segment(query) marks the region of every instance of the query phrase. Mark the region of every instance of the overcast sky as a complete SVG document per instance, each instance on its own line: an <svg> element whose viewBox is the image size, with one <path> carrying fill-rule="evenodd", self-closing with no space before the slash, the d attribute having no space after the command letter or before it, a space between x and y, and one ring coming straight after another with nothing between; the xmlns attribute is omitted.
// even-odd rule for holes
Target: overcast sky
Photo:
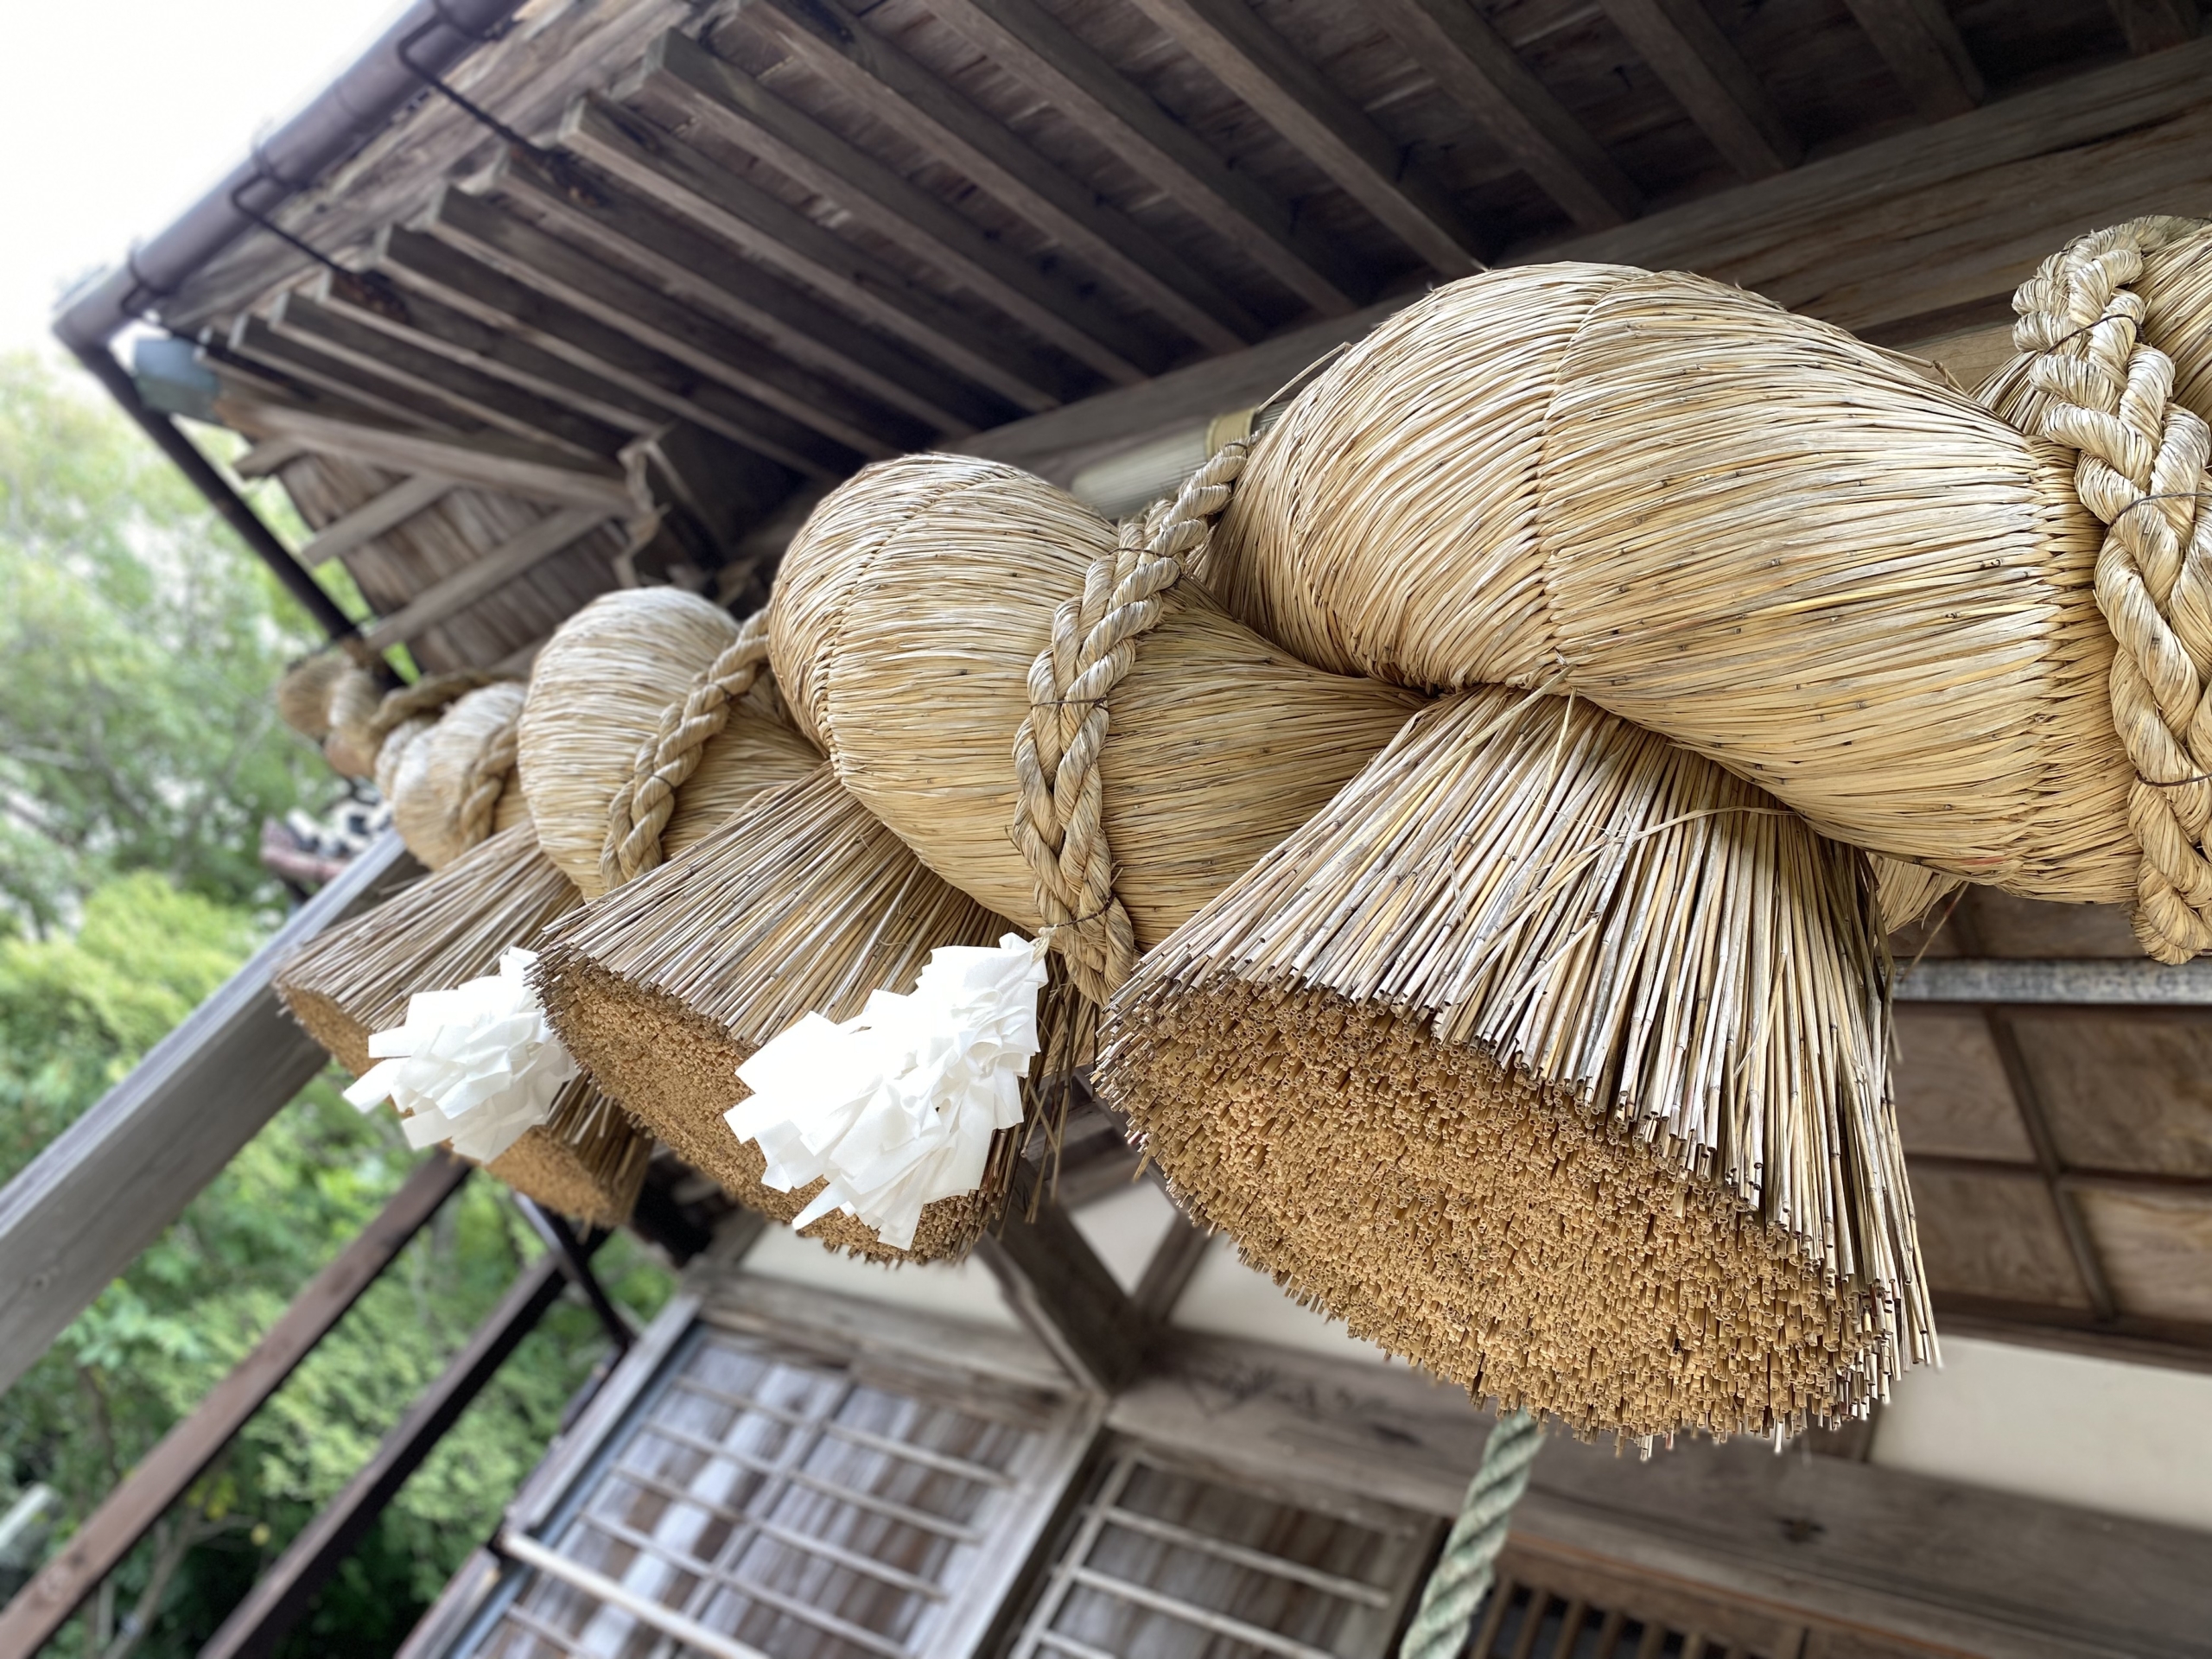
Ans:
<svg viewBox="0 0 2212 1659"><path fill-rule="evenodd" d="M0 353L51 342L47 326L57 296L82 275L120 260L130 245L158 231L245 156L253 138L294 111L405 9L398 0L0 0Z"/></svg>

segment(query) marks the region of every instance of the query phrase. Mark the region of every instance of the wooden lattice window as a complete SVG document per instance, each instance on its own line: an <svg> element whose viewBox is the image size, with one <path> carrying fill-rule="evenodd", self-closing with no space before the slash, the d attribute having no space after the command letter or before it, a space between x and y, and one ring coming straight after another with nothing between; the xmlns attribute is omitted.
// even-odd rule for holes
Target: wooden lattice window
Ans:
<svg viewBox="0 0 2212 1659"><path fill-rule="evenodd" d="M512 1573L454 1654L498 1659L581 1655L639 1659L683 1652L788 1659L899 1659L969 1652L979 1638L1046 1526L1096 1421L1077 1400L923 1362L834 1351L696 1325L615 1428L537 1535L508 1546L530 1570Z"/></svg>
<svg viewBox="0 0 2212 1659"><path fill-rule="evenodd" d="M1103 1461L1071 1521L1011 1651L1014 1659L1381 1659L1389 1652L1434 1545L1439 1525L1430 1518L1339 1496L1264 1488L1241 1478L1198 1471L1186 1458L1122 1443Z"/></svg>

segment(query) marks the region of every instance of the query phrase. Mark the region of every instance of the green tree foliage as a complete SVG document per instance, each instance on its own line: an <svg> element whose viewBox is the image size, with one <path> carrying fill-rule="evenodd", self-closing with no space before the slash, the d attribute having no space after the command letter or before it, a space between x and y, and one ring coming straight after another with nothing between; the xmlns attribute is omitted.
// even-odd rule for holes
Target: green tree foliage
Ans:
<svg viewBox="0 0 2212 1659"><path fill-rule="evenodd" d="M0 359L0 1178L12 1177L238 966L265 935L275 892L256 864L259 819L334 792L320 758L270 721L269 689L306 633L289 601L123 419L26 359ZM263 1335L299 1288L374 1216L416 1161L387 1111L356 1115L326 1077L277 1116L0 1402L0 1487L48 1482L78 1522ZM195 1653L255 1578L353 1474L541 1248L503 1188L474 1177L54 1644L54 1654L116 1658ZM588 1311L563 1305L526 1341L401 1495L287 1645L297 1656L387 1654L495 1519L607 1346ZM646 1314L667 1294L666 1275L619 1238L599 1260L616 1297Z"/></svg>
<svg viewBox="0 0 2212 1659"><path fill-rule="evenodd" d="M261 817L336 792L317 754L276 721L268 692L285 664L315 643L308 621L263 566L230 538L181 477L124 419L33 357L0 357L0 901L34 932L50 930L111 873L156 870L183 888L231 905L267 902L276 891L256 860Z"/></svg>

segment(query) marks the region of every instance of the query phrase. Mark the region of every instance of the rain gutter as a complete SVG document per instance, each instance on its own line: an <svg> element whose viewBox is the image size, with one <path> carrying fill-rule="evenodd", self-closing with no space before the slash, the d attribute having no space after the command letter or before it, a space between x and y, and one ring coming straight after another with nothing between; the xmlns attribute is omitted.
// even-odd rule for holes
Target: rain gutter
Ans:
<svg viewBox="0 0 2212 1659"><path fill-rule="evenodd" d="M358 641L359 631L244 499L192 443L170 415L152 408L111 348L115 335L271 216L290 198L374 139L426 86L425 75L442 76L504 24L521 0L417 0L389 29L305 107L255 147L250 156L162 231L131 250L122 264L64 304L53 322L54 333L337 642Z"/></svg>

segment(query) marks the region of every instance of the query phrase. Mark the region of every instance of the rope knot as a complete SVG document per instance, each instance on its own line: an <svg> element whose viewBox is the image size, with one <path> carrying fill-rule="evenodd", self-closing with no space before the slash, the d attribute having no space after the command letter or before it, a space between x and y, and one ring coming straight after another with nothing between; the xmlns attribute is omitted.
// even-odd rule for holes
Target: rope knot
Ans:
<svg viewBox="0 0 2212 1659"><path fill-rule="evenodd" d="M1027 681L1031 708L1014 740L1014 756L1019 796L1009 834L1033 873L1042 938L1065 959L1071 977L1084 996L1101 1007L1135 970L1137 955L1133 924L1114 890L1115 869L1104 822L1099 762L1110 727L1109 697L1134 666L1137 641L1166 614L1165 595L1182 577L1185 559L1203 548L1244 466L1250 443L1235 439L1218 450L1183 487L1166 512L1144 515L1121 525L1115 551L1092 561L1080 593L1055 608L1048 643L1033 661Z"/></svg>

